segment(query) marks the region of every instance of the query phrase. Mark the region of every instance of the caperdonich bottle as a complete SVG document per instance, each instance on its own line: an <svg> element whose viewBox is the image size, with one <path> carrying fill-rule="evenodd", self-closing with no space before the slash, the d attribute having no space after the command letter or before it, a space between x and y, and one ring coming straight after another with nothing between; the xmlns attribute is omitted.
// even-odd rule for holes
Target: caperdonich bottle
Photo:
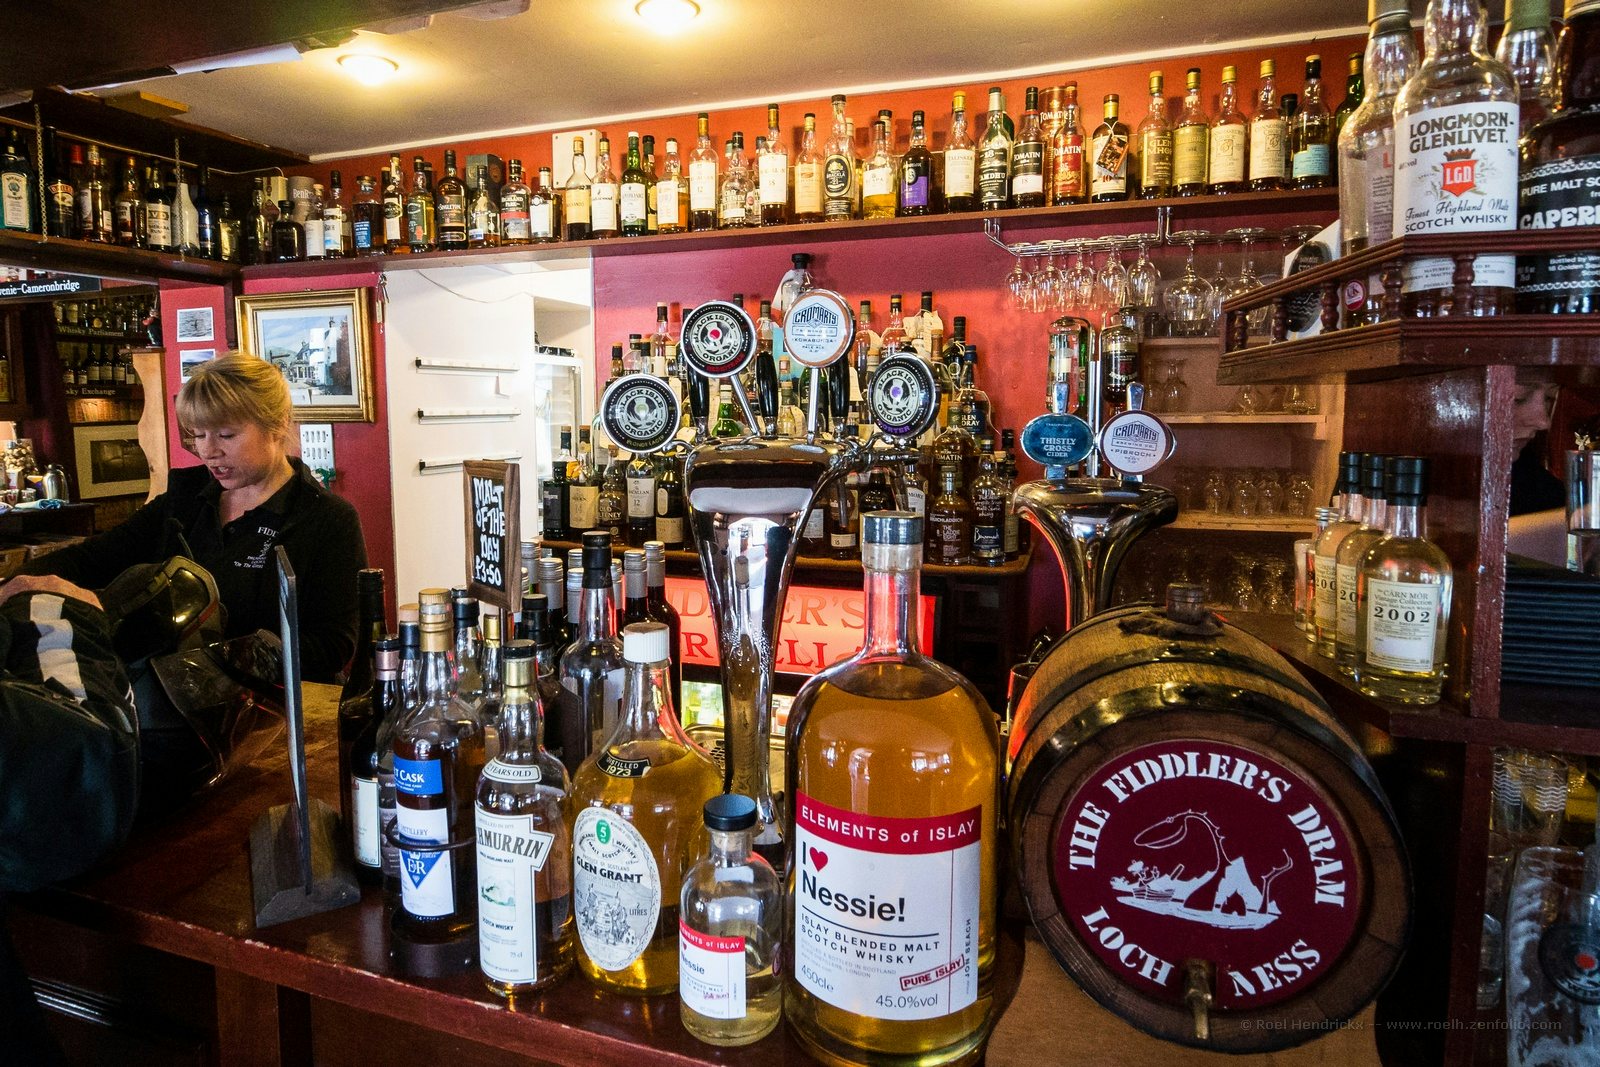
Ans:
<svg viewBox="0 0 1600 1067"><path fill-rule="evenodd" d="M968 680L919 652L917 620L923 520L910 512L878 511L865 516L862 556L866 574L866 635L862 650L810 679L792 705L787 738L789 804L785 1013L802 1045L828 1062L921 1065L972 1063L980 1059L995 1011L990 979L995 947L996 883L997 737L994 715ZM872 942L871 952L840 952L838 946Z"/></svg>

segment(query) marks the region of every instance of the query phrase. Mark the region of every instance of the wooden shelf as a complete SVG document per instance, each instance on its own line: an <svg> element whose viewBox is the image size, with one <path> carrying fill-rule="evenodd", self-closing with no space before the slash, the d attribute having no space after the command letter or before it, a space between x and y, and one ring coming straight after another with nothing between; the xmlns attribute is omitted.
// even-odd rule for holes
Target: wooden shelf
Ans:
<svg viewBox="0 0 1600 1067"><path fill-rule="evenodd" d="M815 223L487 248L258 265L242 268L246 278L280 277L311 278L364 270L400 270L472 265L491 265L559 259L586 252L596 257L830 241L862 240L958 233L981 234L985 220L995 220L1005 227L1028 229L1152 218L1157 207L1172 207L1176 216L1186 221L1229 215L1265 216L1337 211L1337 190L1286 191L1066 206L826 223ZM1212 338L1181 339L1192 344L1216 343Z"/></svg>
<svg viewBox="0 0 1600 1067"><path fill-rule="evenodd" d="M1182 511L1174 521L1164 528L1168 529L1242 533L1274 533L1293 534L1312 533L1316 528L1316 520L1298 516L1255 516L1247 517L1191 511Z"/></svg>
<svg viewBox="0 0 1600 1067"><path fill-rule="evenodd" d="M239 268L234 264L103 243L99 243L0 229L0 262L51 271L138 280L172 279L226 284L237 278ZM59 295L41 295L39 299L56 299Z"/></svg>
<svg viewBox="0 0 1600 1067"><path fill-rule="evenodd" d="M1325 426L1330 418L1325 414L1304 414L1270 413L1246 414L1230 412L1199 412L1167 413L1154 412L1168 425L1208 425L1232 427L1262 425L1300 425Z"/></svg>

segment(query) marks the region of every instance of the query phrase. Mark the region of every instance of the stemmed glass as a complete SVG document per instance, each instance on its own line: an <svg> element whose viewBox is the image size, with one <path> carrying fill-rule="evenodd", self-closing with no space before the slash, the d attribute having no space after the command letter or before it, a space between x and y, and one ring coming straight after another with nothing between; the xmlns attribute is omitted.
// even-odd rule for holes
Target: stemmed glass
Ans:
<svg viewBox="0 0 1600 1067"><path fill-rule="evenodd" d="M1223 250L1219 248L1216 269L1209 281L1212 288L1211 315L1213 326L1221 321L1223 301L1232 295L1230 281L1227 273L1224 259Z"/></svg>
<svg viewBox="0 0 1600 1067"><path fill-rule="evenodd" d="M1185 230L1172 235L1174 239L1187 244L1189 252L1182 276L1167 287L1165 295L1167 316L1173 335L1181 337L1204 337L1211 329L1211 312L1212 286L1196 271L1195 246L1200 239L1210 235L1205 230Z"/></svg>
<svg viewBox="0 0 1600 1067"><path fill-rule="evenodd" d="M1077 310L1086 315L1092 304L1095 284L1095 273L1085 261L1086 243L1080 241L1076 247L1076 258L1074 264L1064 277L1068 308Z"/></svg>
<svg viewBox="0 0 1600 1067"><path fill-rule="evenodd" d="M1187 410L1189 387L1182 377L1181 372L1184 360L1175 356L1169 356L1166 362L1164 376L1150 398L1152 409L1164 413L1180 413Z"/></svg>
<svg viewBox="0 0 1600 1067"><path fill-rule="evenodd" d="M1157 309L1159 300L1160 275L1148 254L1150 239L1149 235L1139 235L1138 240L1138 258L1128 272L1127 282L1130 300L1140 311L1141 319L1147 318L1151 312ZM1149 324L1145 326L1148 332Z"/></svg>
<svg viewBox="0 0 1600 1067"><path fill-rule="evenodd" d="M1060 290L1062 275L1056 263L1056 254L1052 250L1043 257L1044 267L1033 276L1032 282L1034 289L1034 310L1039 311L1059 310Z"/></svg>
<svg viewBox="0 0 1600 1067"><path fill-rule="evenodd" d="M1113 239L1107 242L1108 250L1107 258L1099 273L1097 281L1104 301L1109 305L1110 312L1114 314L1129 303L1129 272L1121 261L1119 242Z"/></svg>
<svg viewBox="0 0 1600 1067"><path fill-rule="evenodd" d="M1007 292L1007 309L1014 311L1025 310L1027 306L1029 280L1023 266L1023 259L1015 256L1012 268L1004 282Z"/></svg>
<svg viewBox="0 0 1600 1067"><path fill-rule="evenodd" d="M1240 271L1233 281L1228 297L1238 296L1262 285L1263 281L1256 272L1252 246L1254 241L1269 231L1259 227L1240 227L1228 230L1228 234L1239 239L1243 248ZM1271 308L1264 306L1251 310L1246 316L1248 329L1251 334L1258 334L1264 331Z"/></svg>

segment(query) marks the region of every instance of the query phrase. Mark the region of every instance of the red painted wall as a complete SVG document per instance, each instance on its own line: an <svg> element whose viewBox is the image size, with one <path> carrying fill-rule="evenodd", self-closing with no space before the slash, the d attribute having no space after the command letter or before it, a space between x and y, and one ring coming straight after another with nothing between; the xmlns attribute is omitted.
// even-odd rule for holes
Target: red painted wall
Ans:
<svg viewBox="0 0 1600 1067"><path fill-rule="evenodd" d="M374 308L373 317L375 423L333 423L337 477L332 489L355 506L361 519L370 565L394 573L395 547L385 375L384 327ZM180 383L180 350L214 347L221 353L232 347L223 335L226 291L217 285L183 286L163 284L161 306L166 353L165 364L169 410ZM176 344L176 313L179 308L212 306L217 333L216 342ZM352 266L351 273L316 279L315 289L364 288L371 297L377 286L377 272ZM303 282L291 279L258 279L245 283L245 294L263 294L312 289ZM194 466L198 460L179 443L175 419L169 419L169 443L172 467ZM392 581L387 591L391 616L396 603Z"/></svg>

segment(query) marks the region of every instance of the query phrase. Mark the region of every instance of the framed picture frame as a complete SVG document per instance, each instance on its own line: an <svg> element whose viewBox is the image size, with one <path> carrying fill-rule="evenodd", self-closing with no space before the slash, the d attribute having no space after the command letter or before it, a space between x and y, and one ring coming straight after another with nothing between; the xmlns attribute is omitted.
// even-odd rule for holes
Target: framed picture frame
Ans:
<svg viewBox="0 0 1600 1067"><path fill-rule="evenodd" d="M238 296L236 306L241 349L273 363L284 375L290 389L296 419L317 422L373 422L376 414L373 393L373 356L368 289L353 289Z"/></svg>
<svg viewBox="0 0 1600 1067"><path fill-rule="evenodd" d="M78 496L83 499L147 494L150 486L151 468L147 457L139 442L138 422L73 425L73 434Z"/></svg>

